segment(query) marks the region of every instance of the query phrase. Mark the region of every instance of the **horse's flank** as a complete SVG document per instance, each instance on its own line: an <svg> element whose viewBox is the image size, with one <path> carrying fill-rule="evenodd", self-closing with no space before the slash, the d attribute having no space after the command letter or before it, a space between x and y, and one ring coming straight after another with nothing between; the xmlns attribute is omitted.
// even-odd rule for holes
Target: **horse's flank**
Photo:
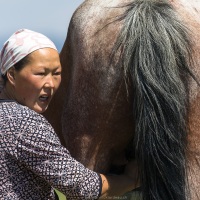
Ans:
<svg viewBox="0 0 200 200"><path fill-rule="evenodd" d="M134 136L135 124L135 117L133 111L134 100L137 93L133 94L131 84L127 84L123 76L124 72L122 65L118 68L110 62L110 55L119 33L122 27L122 23L118 21L111 23L115 17L122 15L127 8L117 8L123 3L129 3L131 0L118 0L114 1L108 0L86 0L76 12L73 17L69 29L68 36L61 53L61 61L63 66L62 83L57 95L50 106L47 116L49 120L55 128L62 141L71 152L74 157L90 168L101 172L105 172L109 170L111 165L115 165L119 163L122 165L126 163L125 155L127 146ZM188 146L187 155L189 188L191 192L191 198L194 200L200 199L200 165L199 161L200 155L200 141L199 137L200 123L200 91L196 82L191 78L187 80L184 78L186 82L190 81L187 85L189 93L189 104L186 109L188 121ZM190 68L198 81L200 78L200 2L193 0L175 0L171 2L175 10L183 25L189 28L189 39L192 46L188 53L192 52L193 62ZM179 200L187 198L183 187L182 190L183 194L178 194L180 196ZM176 199L172 194L167 194L164 199ZM154 198L150 195L147 199L159 199ZM181 186L185 187L184 180ZM62 130L60 122L62 117ZM185 169L180 168L180 173ZM180 167L184 166L184 161ZM184 156L184 149L182 156Z"/></svg>
<svg viewBox="0 0 200 200"><path fill-rule="evenodd" d="M188 160L187 165L188 163L188 183L190 190L190 197L192 200L196 200L200 199L200 141L199 137L200 131L200 90L198 84L193 80L191 80L190 85L190 103L188 117L189 118L188 125L189 132L188 137L188 149L187 154ZM184 0L175 2L175 8L179 14L182 19L184 23L191 31L190 33L193 46L193 59L194 63L191 67L197 79L200 80L200 2L195 0L188 1Z"/></svg>

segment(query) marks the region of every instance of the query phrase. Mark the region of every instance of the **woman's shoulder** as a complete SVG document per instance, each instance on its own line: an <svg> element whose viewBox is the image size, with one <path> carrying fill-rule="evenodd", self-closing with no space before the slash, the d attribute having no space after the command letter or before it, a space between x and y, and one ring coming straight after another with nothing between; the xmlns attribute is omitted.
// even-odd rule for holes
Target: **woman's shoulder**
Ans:
<svg viewBox="0 0 200 200"><path fill-rule="evenodd" d="M44 116L30 109L26 106L24 106L16 102L12 101L8 102L1 102L0 105L0 110L3 112L0 112L0 125L5 131L10 132L22 132L26 133L26 135L27 139L30 135L30 138L34 135L38 137L38 141L40 139L41 141L40 135L42 138L45 134L46 139L50 138L49 139L57 141L58 139L56 135L54 130L51 125L45 118Z"/></svg>
<svg viewBox="0 0 200 200"><path fill-rule="evenodd" d="M41 115L30 109L26 106L22 105L15 101L9 100L4 100L6 101L2 101L0 102L0 106L2 113L4 113L6 115L15 115L19 117L21 116L26 117L35 116L42 117Z"/></svg>
<svg viewBox="0 0 200 200"><path fill-rule="evenodd" d="M26 106L20 104L15 101L1 101L0 104L0 108L1 112L0 117L6 119L13 120L16 122L17 122L21 123L22 121L27 124L33 124L36 126L39 124L43 124L47 126L51 126L45 118L44 116L32 110Z"/></svg>

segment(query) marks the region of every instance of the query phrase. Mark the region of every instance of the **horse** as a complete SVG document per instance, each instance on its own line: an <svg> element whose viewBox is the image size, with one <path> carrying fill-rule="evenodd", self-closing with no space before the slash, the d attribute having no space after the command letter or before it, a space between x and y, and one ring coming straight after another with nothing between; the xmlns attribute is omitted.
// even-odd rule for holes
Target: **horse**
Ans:
<svg viewBox="0 0 200 200"><path fill-rule="evenodd" d="M200 1L194 0L85 0L77 9L72 16L68 30L67 36L60 54L62 69L62 80L60 88L51 103L45 115L54 128L64 146L70 151L71 155L90 169L103 173L121 173L128 160L135 160L138 168L138 179L140 179L142 199L147 200L183 200L190 199L195 200L200 199L200 83Z"/></svg>

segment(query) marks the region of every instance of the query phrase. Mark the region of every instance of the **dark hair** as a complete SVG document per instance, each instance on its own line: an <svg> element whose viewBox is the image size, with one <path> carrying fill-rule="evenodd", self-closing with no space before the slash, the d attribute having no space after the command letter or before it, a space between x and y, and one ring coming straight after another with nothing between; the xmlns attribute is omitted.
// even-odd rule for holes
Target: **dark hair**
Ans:
<svg viewBox="0 0 200 200"><path fill-rule="evenodd" d="M24 66L30 62L29 55L26 56L19 61L15 64L14 64L13 68L14 67L16 71L20 71ZM7 72L4 76L3 74L2 77L5 83L8 79L7 78Z"/></svg>
<svg viewBox="0 0 200 200"><path fill-rule="evenodd" d="M136 0L128 4L127 10L119 20L125 20L125 21L115 45L112 56L120 54L121 61L124 67L125 75L131 77L133 88L132 94L135 94L133 105L133 110L135 121L135 130L133 148L135 152L139 167L140 179L142 187L142 200L185 200L189 198L186 174L186 161L187 138L188 130L187 132L188 92L188 81L189 75L194 76L190 70L192 62L192 50L189 32L178 18L176 13L171 5L165 0L156 0L152 1L148 0Z"/></svg>

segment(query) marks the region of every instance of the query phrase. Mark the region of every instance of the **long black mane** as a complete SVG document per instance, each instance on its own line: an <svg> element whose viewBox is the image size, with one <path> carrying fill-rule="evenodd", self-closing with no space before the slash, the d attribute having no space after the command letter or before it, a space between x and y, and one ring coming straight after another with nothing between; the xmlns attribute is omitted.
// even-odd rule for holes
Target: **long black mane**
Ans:
<svg viewBox="0 0 200 200"><path fill-rule="evenodd" d="M142 187L142 195L144 200L187 200L186 159L187 122L188 94L188 77L193 74L189 71L191 60L191 45L188 31L179 19L168 1L162 0L136 0L127 5L127 9L124 15L118 18L124 23L113 50L113 55L120 55L119 60L124 67L125 77L130 80L126 83L132 85L132 93L134 93L133 111L135 120L135 129L133 146L139 167L139 175Z"/></svg>

